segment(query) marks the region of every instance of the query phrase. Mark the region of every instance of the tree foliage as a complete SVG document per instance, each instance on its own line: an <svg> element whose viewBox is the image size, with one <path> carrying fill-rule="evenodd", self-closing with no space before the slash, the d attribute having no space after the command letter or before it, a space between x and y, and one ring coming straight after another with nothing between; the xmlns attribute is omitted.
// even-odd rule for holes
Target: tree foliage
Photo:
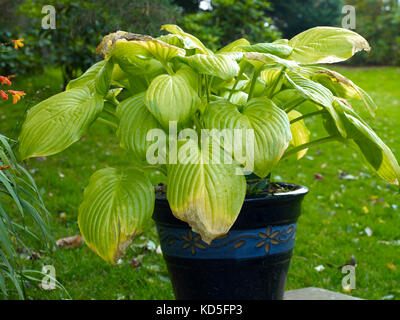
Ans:
<svg viewBox="0 0 400 320"><path fill-rule="evenodd" d="M45 15L41 12L43 6L49 4L47 0L25 0L19 6L18 12L13 11L14 19L17 23L13 28L14 30L23 29L29 35L35 33L31 40L26 42L27 47L34 48L35 53L40 53L35 65L39 65L46 61L53 66L62 68L65 83L78 76L81 71L86 69L100 58L95 53L95 47L101 40L101 35L113 32L119 29L126 29L138 33L160 34L159 25L168 22L175 22L180 13L180 9L169 0L130 0L110 1L104 0L88 1L61 0L52 4L56 10L56 29L49 29L45 30L41 28L42 19Z"/></svg>
<svg viewBox="0 0 400 320"><path fill-rule="evenodd" d="M400 7L398 2L394 0L389 1L381 0L354 0L346 2L356 7L356 31L366 37L371 45L372 49L370 53L361 55L353 58L351 62L359 64L363 63L385 65L396 65L400 64Z"/></svg>
<svg viewBox="0 0 400 320"><path fill-rule="evenodd" d="M272 41L278 38L280 34L272 24L272 19L268 17L268 13L271 13L271 6L268 1L256 0L211 0L212 10L206 11L200 10L196 13L185 16L180 22L184 29L192 33L196 33L205 44L212 49L216 49L225 45L230 42L239 38L245 38L252 42L265 42Z"/></svg>
<svg viewBox="0 0 400 320"><path fill-rule="evenodd" d="M290 38L303 31L316 26L339 26L341 14L342 0L287 0L283 1L279 0L270 0L273 7L273 17L275 22L279 29L283 34L285 38Z"/></svg>

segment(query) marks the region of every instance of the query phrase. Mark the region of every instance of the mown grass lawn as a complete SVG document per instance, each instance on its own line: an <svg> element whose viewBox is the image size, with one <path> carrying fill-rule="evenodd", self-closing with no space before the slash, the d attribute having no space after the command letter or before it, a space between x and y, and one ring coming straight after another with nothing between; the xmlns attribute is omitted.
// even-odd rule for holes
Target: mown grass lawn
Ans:
<svg viewBox="0 0 400 320"><path fill-rule="evenodd" d="M308 186L311 191L304 200L303 213L299 222L297 241L288 279L287 290L311 286L343 292L341 284L343 276L340 266L347 264L352 257L357 262L356 273L356 289L349 294L368 299L400 299L400 199L397 187L388 185L369 171L355 151L335 142L309 150L307 156L298 162L294 157L283 160L272 174L276 181L294 182ZM154 228L136 240L119 265L112 266L104 262L85 246L75 249L61 249L54 252L41 252L41 259L34 261L20 259L26 268L40 270L43 265L55 265L57 278L68 291L70 296L61 290L43 291L34 282L27 290L28 297L36 299L56 299L60 298L85 299L173 299L172 289L162 257L153 248L159 244ZM28 160L26 163L42 192L50 214L49 221L55 239L78 234L77 209L82 199L82 193L93 171L106 166L129 166L129 158L119 147L112 129L95 122L88 134L66 151L51 157ZM347 76L372 95L379 107L373 127L385 142L391 147L399 160L400 153L400 68L375 68L361 69L337 68L340 72ZM6 103L0 104L0 132L14 138L18 135L20 123L26 108L59 91L62 78L57 71L52 70L41 76L17 80L17 89L27 91L28 95L23 102L16 105ZM308 123L316 136L324 135L319 128ZM31 245L37 252L39 244L32 241ZM314 268L322 264L325 269L319 272ZM134 268L131 262L132 258L136 259Z"/></svg>

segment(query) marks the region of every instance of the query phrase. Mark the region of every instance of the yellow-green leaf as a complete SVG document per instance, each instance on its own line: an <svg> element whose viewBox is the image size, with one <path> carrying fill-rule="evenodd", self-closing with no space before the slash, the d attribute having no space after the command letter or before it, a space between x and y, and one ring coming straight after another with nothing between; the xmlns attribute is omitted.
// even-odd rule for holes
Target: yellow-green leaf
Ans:
<svg viewBox="0 0 400 320"><path fill-rule="evenodd" d="M330 90L335 96L347 99L358 99L362 101L365 108L371 116L375 116L375 110L378 108L372 99L366 92L356 85L353 82L337 72L323 68L319 68L311 75L311 79L321 84Z"/></svg>
<svg viewBox="0 0 400 320"><path fill-rule="evenodd" d="M363 50L369 51L370 49L368 42L360 35L350 30L341 28L331 27L316 27L307 30L297 35L290 40L288 44L294 49L289 57L289 58L303 64L326 63L333 63L346 60L353 56L357 52Z"/></svg>
<svg viewBox="0 0 400 320"><path fill-rule="evenodd" d="M137 161L146 161L146 153L148 148L152 143L151 141L147 141L147 135L150 130L161 128L160 124L158 122L147 109L144 103L144 97L145 93L141 93L126 99L119 104L117 108L117 114L120 120L117 135L120 140L120 146L125 149L131 152Z"/></svg>
<svg viewBox="0 0 400 320"><path fill-rule="evenodd" d="M209 75L218 77L224 80L228 80L232 78L238 74L240 68L237 62L232 58L228 55L222 54L209 55L203 54L196 54L191 56L185 57L180 57L179 59L201 74Z"/></svg>
<svg viewBox="0 0 400 320"><path fill-rule="evenodd" d="M347 134L342 119L332 105L334 97L331 91L320 84L313 81L307 78L296 72L293 71L285 73L286 77L290 84L292 84L294 88L302 97L315 103L319 106L327 110L331 116L337 129L341 136L345 138Z"/></svg>
<svg viewBox="0 0 400 320"><path fill-rule="evenodd" d="M400 168L398 162L390 149L364 121L349 107L339 100L338 99L333 102L335 107L343 118L348 134L348 139L351 139L355 143L370 166L382 179L392 184L399 185L400 177Z"/></svg>
<svg viewBox="0 0 400 320"><path fill-rule="evenodd" d="M291 127L292 139L290 143L293 147L296 147L304 144L309 142L310 140L310 132L306 126L304 120L302 119L291 123ZM293 110L288 113L289 120L291 121L302 116L302 114L295 110ZM297 159L301 159L307 152L308 148L301 150L297 153Z"/></svg>
<svg viewBox="0 0 400 320"><path fill-rule="evenodd" d="M233 147L228 144L223 144L226 151L232 153L235 159L247 167L251 167L254 163L254 173L261 177L267 176L280 159L288 146L291 139L290 122L285 112L279 108L270 100L266 98L252 98L241 110L233 104L223 100L210 103L207 107L203 117L204 128L221 130L228 129L225 133L230 134L225 141L233 141ZM243 130L252 130L254 133L254 152L248 149L252 147L248 140L244 131L241 136L236 136L234 129Z"/></svg>
<svg viewBox="0 0 400 320"><path fill-rule="evenodd" d="M31 108L28 112L19 137L21 158L26 159L31 157L46 156L51 155L62 151L81 138L91 124L96 118L103 108L103 98L86 87L75 88L55 95Z"/></svg>
<svg viewBox="0 0 400 320"><path fill-rule="evenodd" d="M162 74L154 78L149 86L145 96L145 103L148 109L157 120L161 124L163 128L168 129L170 121L176 121L182 125L188 122L200 103L200 99L197 94L185 78L179 74L171 75Z"/></svg>
<svg viewBox="0 0 400 320"><path fill-rule="evenodd" d="M219 236L227 233L235 221L239 213L243 203L246 191L246 182L244 176L237 174L236 169L240 170L239 166L232 160L232 164L226 164L222 161L224 156L223 151L219 148L199 147L196 141L190 140L180 145L178 151L178 160L189 152L190 156L187 163L167 164L168 172L168 180L167 197L173 214L178 218L186 222L191 226L193 231L200 234L204 242L210 244L213 239ZM212 164L212 159L221 159L220 163Z"/></svg>
<svg viewBox="0 0 400 320"><path fill-rule="evenodd" d="M181 36L183 38L185 45L186 48L191 49L196 49L200 51L201 53L206 54L212 54L212 52L207 48L204 45L199 39L192 35L183 31L179 26L171 24L166 24L161 27L161 30L164 30L170 33Z"/></svg>
<svg viewBox="0 0 400 320"><path fill-rule="evenodd" d="M96 89L95 88L95 81L94 81L97 75L100 71L106 65L107 61L108 60L103 60L99 62L98 62L93 65L88 69L79 77L69 82L66 87L66 91L74 88L85 86L87 86L92 90Z"/></svg>
<svg viewBox="0 0 400 320"><path fill-rule="evenodd" d="M289 56L293 50L293 48L285 44L263 43L256 43L258 44L248 45L244 45L240 46L240 48L247 52L252 52L267 53L272 54L278 56L282 58L285 58Z"/></svg>
<svg viewBox="0 0 400 320"><path fill-rule="evenodd" d="M151 218L154 207L155 198L154 189L150 181L143 173L136 169L129 169L122 171L112 168L106 168L96 171L91 177L89 183L84 192L84 198L82 203L79 208L78 224L82 235L87 245L102 258L107 261L112 263L116 263L120 257L124 255L126 249L136 235L142 231Z"/></svg>

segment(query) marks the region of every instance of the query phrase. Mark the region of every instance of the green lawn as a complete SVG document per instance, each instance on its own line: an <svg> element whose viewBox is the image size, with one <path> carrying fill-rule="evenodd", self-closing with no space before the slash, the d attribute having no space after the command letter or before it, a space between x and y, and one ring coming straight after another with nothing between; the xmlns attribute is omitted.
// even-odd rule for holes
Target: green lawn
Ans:
<svg viewBox="0 0 400 320"><path fill-rule="evenodd" d="M307 156L298 162L293 158L284 159L273 172L274 180L299 183L310 187L310 192L305 199L297 235L297 240L286 289L314 286L342 292L341 282L344 275L339 267L345 264L353 255L358 264L356 270L356 288L350 294L367 299L400 298L400 205L398 189L387 184L369 171L355 152L335 142L309 150ZM128 249L126 257L116 267L105 263L84 245L80 248L41 253L41 258L34 262L20 258L27 268L40 270L42 265L52 264L56 267L57 278L66 288L73 299L173 299L172 289L162 257L153 250L145 249L158 242L154 228L133 243L138 244ZM77 209L82 197L82 192L93 172L106 166L127 166L130 158L120 149L112 129L96 123L87 135L65 152L45 159L32 159L26 163L42 192L51 216L49 220L55 239L78 234ZM337 69L371 94L380 108L373 126L384 141L390 145L396 156L400 157L400 68L371 68L367 69ZM27 91L28 95L23 102L16 105L9 103L0 104L0 132L14 138L18 135L18 125L21 121L26 107L51 95L60 90L61 76L54 69L41 76L17 80L18 89ZM67 294L61 290L45 291L33 284L26 291L31 298L49 299L68 298ZM141 267L132 267L130 262L134 256L138 260L143 259ZM319 272L314 268L321 264L326 268ZM366 235L365 228L372 229L372 236ZM347 174L355 180L340 179ZM313 178L316 173L322 175L322 180ZM314 133L320 135L319 127L314 127ZM61 213L66 213L66 219L59 218ZM38 252L37 243L32 242Z"/></svg>

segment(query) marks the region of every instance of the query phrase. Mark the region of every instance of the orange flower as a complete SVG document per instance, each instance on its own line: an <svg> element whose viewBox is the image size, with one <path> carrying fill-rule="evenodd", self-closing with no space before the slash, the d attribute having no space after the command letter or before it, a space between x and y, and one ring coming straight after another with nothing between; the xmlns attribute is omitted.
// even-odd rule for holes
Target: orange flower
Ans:
<svg viewBox="0 0 400 320"><path fill-rule="evenodd" d="M11 41L14 43L14 47L17 51L19 48L19 47L23 47L25 45L22 43L24 40L24 38L19 38L21 39L13 40Z"/></svg>
<svg viewBox="0 0 400 320"><path fill-rule="evenodd" d="M0 94L1 98L5 101L8 100L8 95L2 90L0 90Z"/></svg>
<svg viewBox="0 0 400 320"><path fill-rule="evenodd" d="M7 91L12 94L13 100L13 104L16 104L21 98L22 97L26 95L27 94L23 91L19 91L9 90Z"/></svg>
<svg viewBox="0 0 400 320"><path fill-rule="evenodd" d="M10 82L9 77L0 76L0 84L2 85L7 84L5 85L11 86L11 80Z"/></svg>

